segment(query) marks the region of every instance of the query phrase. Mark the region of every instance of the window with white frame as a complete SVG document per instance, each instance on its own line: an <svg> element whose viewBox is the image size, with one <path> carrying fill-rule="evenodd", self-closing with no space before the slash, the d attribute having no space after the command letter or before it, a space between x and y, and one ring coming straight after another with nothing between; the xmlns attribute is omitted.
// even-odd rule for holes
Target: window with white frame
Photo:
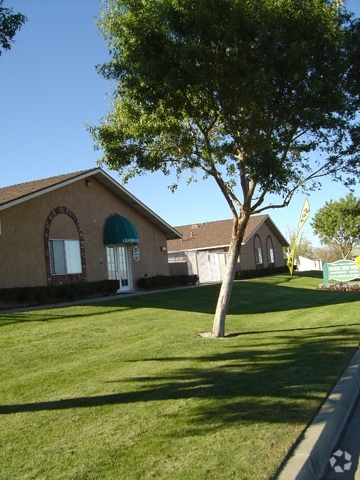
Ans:
<svg viewBox="0 0 360 480"><path fill-rule="evenodd" d="M266 240L266 244L267 256L268 264L271 265L275 264L275 256L272 238L270 237L272 236L268 235Z"/></svg>
<svg viewBox="0 0 360 480"><path fill-rule="evenodd" d="M255 260L257 265L259 265L263 263L262 255L262 251L260 247L256 247L255 250Z"/></svg>
<svg viewBox="0 0 360 480"><path fill-rule="evenodd" d="M271 247L269 247L268 250L268 263L271 264L275 263L274 253L274 249Z"/></svg>
<svg viewBox="0 0 360 480"><path fill-rule="evenodd" d="M79 240L50 240L51 269L51 273L54 275L61 275L82 273L80 246Z"/></svg>

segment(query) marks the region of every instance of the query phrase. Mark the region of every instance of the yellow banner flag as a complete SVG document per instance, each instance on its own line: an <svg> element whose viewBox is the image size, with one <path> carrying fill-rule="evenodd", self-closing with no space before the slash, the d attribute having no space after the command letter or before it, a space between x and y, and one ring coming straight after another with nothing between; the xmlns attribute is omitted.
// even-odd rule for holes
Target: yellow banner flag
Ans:
<svg viewBox="0 0 360 480"><path fill-rule="evenodd" d="M308 199L306 199L303 206L300 217L297 230L294 239L294 241L292 249L288 257L287 264L288 267L292 278L293 275L294 264L295 256L295 252L298 239L300 230L309 217L310 213L310 205Z"/></svg>
<svg viewBox="0 0 360 480"><path fill-rule="evenodd" d="M310 205L308 199L306 199L304 203L300 217L297 231L296 236L297 237L302 227L307 220L310 214Z"/></svg>

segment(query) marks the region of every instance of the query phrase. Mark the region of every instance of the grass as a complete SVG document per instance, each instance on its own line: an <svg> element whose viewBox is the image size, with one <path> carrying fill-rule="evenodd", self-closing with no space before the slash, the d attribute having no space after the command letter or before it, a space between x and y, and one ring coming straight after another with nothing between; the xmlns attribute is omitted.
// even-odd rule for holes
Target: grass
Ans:
<svg viewBox="0 0 360 480"><path fill-rule="evenodd" d="M272 478L301 433L313 417L359 345L360 324L359 320L360 292L332 292L315 290L322 278L297 274L292 281L289 276L283 275L235 283L227 319L227 338L218 340L200 338L197 332L210 330L219 287L215 285L129 297L100 303L18 312L0 312L0 480L41 479L124 479L128 480L159 479L222 479L259 480Z"/></svg>

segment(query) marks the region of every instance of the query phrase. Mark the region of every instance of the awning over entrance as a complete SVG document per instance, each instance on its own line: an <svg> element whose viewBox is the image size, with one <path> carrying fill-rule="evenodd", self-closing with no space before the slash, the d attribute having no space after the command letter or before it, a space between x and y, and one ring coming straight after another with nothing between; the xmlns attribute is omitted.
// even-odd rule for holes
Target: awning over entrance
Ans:
<svg viewBox="0 0 360 480"><path fill-rule="evenodd" d="M139 240L137 231L134 225L127 219L117 214L114 214L108 218L105 224L104 231L104 245L129 244L138 244Z"/></svg>

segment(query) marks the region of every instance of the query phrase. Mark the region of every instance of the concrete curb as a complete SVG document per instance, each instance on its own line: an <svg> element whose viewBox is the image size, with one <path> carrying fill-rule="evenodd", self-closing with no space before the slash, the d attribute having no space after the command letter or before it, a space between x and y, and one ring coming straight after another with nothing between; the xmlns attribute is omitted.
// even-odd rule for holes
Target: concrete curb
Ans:
<svg viewBox="0 0 360 480"><path fill-rule="evenodd" d="M324 403L319 412L310 425L303 434L300 442L280 472L276 477L277 480L320 480L340 436L343 430L357 399L360 392L360 347L353 357L339 380Z"/></svg>

